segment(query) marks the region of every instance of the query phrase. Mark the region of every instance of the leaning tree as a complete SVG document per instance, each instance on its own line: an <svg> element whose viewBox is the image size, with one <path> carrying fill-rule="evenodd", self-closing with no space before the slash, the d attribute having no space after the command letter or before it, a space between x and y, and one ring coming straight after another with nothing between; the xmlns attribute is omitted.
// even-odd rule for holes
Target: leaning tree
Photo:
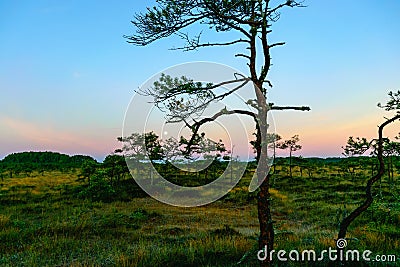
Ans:
<svg viewBox="0 0 400 267"><path fill-rule="evenodd" d="M161 106L168 112L168 122L184 122L191 131L192 138L188 140L187 147L188 153L199 134L200 129L203 125L216 120L221 117L235 114L243 116L248 116L254 119L256 132L256 150L258 165L255 176L255 188L259 187L258 196L258 216L260 227L259 247L263 249L266 245L270 251L273 247L274 233L270 208L268 149L267 130L268 130L267 113L272 110L292 110L309 111L310 107L277 106L266 101L267 87L272 87L272 83L267 78L271 65L271 49L286 44L282 42L271 43L269 39L272 24L279 20L281 10L287 7L303 7L302 2L293 0L274 1L266 0L157 0L157 5L142 13L136 13L132 22L137 32L132 35L125 36L129 43L140 46L145 46L157 40L175 35L183 39L184 45L175 49L187 51L194 50L205 47L226 46L237 46L244 51L238 53L233 56L246 59L249 73L248 77L241 75L236 75L234 79L215 84L196 82L187 77L174 78L164 74L152 88L141 93L152 96L156 105ZM190 120L193 114L200 114L210 103L224 99L250 82L254 84L251 88L255 95L254 99L248 101L248 105L253 107L255 111L239 109L224 109L209 117L196 120ZM203 26L207 30L212 30L220 33L235 32L236 38L227 42L210 41L202 42L200 34L192 36L182 30L196 24ZM233 88L223 93L217 88L235 84ZM269 258L262 265L269 266Z"/></svg>
<svg viewBox="0 0 400 267"><path fill-rule="evenodd" d="M345 154L352 155L362 154L369 149L373 149L377 156L379 163L379 168L377 173L370 178L367 182L365 190L365 199L360 206L359 206L346 217L341 222L338 234L338 239L345 239L349 227L351 223L365 211L368 209L373 202L372 187L374 183L381 179L385 172L384 154L385 144L389 140L383 136L384 129L390 124L400 120L400 90L396 92L389 91L389 100L385 105L379 104L377 106L394 113L378 126L378 137L368 142L366 138L350 138L347 144L344 148Z"/></svg>

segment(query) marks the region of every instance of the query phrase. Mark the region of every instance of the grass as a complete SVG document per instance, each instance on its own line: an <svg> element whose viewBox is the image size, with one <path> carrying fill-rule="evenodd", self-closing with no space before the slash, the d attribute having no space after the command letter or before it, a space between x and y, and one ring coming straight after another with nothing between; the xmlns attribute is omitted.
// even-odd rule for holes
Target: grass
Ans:
<svg viewBox="0 0 400 267"><path fill-rule="evenodd" d="M3 230L0 235L1 242L0 249L3 254L0 263L12 265L20 261L29 266L53 266L57 265L78 266L104 266L108 260L110 266L130 266L134 265L145 266L157 266L161 265L174 266L181 264L180 266L196 265L197 259L201 259L211 266L218 262L224 262L228 259L220 256L239 258L251 247L251 241L239 233L235 235L225 235L218 231L221 224L219 208L188 210L177 208L169 208L151 199L141 198L131 202L117 202L110 204L85 202L81 203L70 203L70 207L56 203L44 205L39 204L15 206L5 210L6 215L2 215ZM229 211L223 221L227 223L236 223L228 220L234 218L239 214ZM238 224L247 226L248 222L237 220Z"/></svg>
<svg viewBox="0 0 400 267"><path fill-rule="evenodd" d="M254 266L258 264L256 257L258 225L255 194L249 194L247 188L251 172L223 199L203 207L189 208L172 207L147 197L126 198L108 203L99 202L78 198L76 192L83 185L77 181L77 171L65 173L59 172L32 173L29 177L4 178L0 191L0 266ZM276 232L275 249L296 250L312 249L320 251L334 246L340 221L362 201L366 174L355 177L336 175L337 170L330 166L323 166L324 171L311 177L304 173L302 178L296 171L293 179L286 176L284 169L276 177L271 191L273 216ZM371 208L349 227L349 249L370 249L374 254L395 254L400 257L400 210L398 177L394 177L397 185L389 184L383 181L381 187L377 184L374 189L376 200ZM329 262L313 263L276 263L281 266L327 266ZM376 263L359 263L359 266L383 266ZM353 262L350 266L358 266Z"/></svg>

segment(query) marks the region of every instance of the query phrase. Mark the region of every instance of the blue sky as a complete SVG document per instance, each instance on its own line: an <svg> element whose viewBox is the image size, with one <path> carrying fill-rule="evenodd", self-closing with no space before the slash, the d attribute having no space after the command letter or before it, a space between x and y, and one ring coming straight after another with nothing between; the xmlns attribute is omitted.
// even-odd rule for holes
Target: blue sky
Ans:
<svg viewBox="0 0 400 267"><path fill-rule="evenodd" d="M167 49L183 43L176 36L158 41L146 47L137 47L127 43L123 36L133 33L134 29L130 23L134 13L145 10L153 1L58 1L43 0L33 1L0 1L0 159L12 152L32 150L49 150L72 154L89 154L101 160L118 146L115 138L121 135L124 113L134 91L151 76L166 68L178 64L195 61L210 61L225 64L247 73L245 60L232 57L242 47L206 48L193 52L171 51ZM273 64L269 77L275 87L270 90L270 101L282 105L310 105L313 111L307 113L291 112L274 114L277 131L286 138L299 133L303 146L298 155L311 156L338 156L341 152L340 146L344 145L349 135L373 137L377 126L387 114L376 108L376 102L385 101L388 90L399 90L400 34L400 1L394 0L337 0L333 1L307 0L305 8L284 10L280 21L274 25L271 37L273 41L286 41L286 45L272 50ZM233 34L225 35L205 31L204 38L214 40L234 38ZM388 135L398 134L400 127L396 125L389 129ZM190 28L195 33L198 28Z"/></svg>

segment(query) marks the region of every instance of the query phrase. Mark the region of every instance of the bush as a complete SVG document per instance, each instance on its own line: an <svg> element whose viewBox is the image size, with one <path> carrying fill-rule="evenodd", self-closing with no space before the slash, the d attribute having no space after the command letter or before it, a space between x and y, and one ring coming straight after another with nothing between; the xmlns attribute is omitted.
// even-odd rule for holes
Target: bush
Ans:
<svg viewBox="0 0 400 267"><path fill-rule="evenodd" d="M93 201L111 202L115 196L115 191L111 185L109 184L105 178L105 173L101 171L96 172L93 176L91 176L89 185L81 190L78 195L79 197L84 198L90 199Z"/></svg>

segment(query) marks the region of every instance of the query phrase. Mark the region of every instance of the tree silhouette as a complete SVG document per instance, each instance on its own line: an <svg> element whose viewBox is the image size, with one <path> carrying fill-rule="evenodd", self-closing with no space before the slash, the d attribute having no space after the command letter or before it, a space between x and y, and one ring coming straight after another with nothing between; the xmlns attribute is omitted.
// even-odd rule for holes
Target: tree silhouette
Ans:
<svg viewBox="0 0 400 267"><path fill-rule="evenodd" d="M221 117L234 114L248 116L254 119L256 125L257 137L256 143L258 164L255 178L250 185L251 191L260 186L258 198L258 216L260 227L259 248L267 246L269 250L273 249L274 237L273 222L270 210L269 177L267 130L268 130L267 113L271 110L309 110L309 107L283 107L268 103L266 99L267 89L265 85L272 87L272 83L266 78L271 66L271 49L285 44L284 42L270 43L269 38L272 24L280 19L280 10L286 7L302 7L302 2L293 0L285 0L275 5L268 0L157 0L158 5L152 8L148 8L147 12L136 14L132 23L136 29L136 33L126 37L129 43L141 46L145 46L157 40L174 35L179 36L185 43L182 47L174 48L189 51L204 47L246 45L244 52L234 56L246 59L249 72L249 78L238 74L231 80L223 81L217 84L196 82L187 77L174 78L164 74L152 88L141 93L154 98L154 103L162 110L166 111L168 122L184 122L192 132L192 136L188 141L185 152L189 153L199 133L200 127ZM189 119L193 116L200 114L214 101L222 100L250 82L254 84L255 99L248 101L248 105L253 107L255 111L236 109L229 110L225 108L212 116L189 123ZM197 23L206 28L221 33L234 31L241 36L231 41L223 42L201 42L201 34L190 36L182 30ZM216 89L228 85L234 87L223 94ZM260 265L269 266L269 258ZM257 66L257 62L261 62L261 67Z"/></svg>
<svg viewBox="0 0 400 267"><path fill-rule="evenodd" d="M346 154L361 154L371 148L373 148L376 152L379 163L379 169L376 175L375 175L368 180L365 193L366 198L364 202L346 217L345 217L341 223L338 235L338 239L342 239L345 238L349 225L366 210L368 209L374 200L371 192L373 184L377 181L381 179L385 172L384 153L384 144L387 139L383 137L383 131L386 126L396 121L400 121L400 90L396 92L389 91L389 101L384 105L379 103L378 107L382 108L390 112L395 112L392 116L382 123L378 128L378 138L369 142L364 138L349 138L348 143L344 149Z"/></svg>
<svg viewBox="0 0 400 267"><path fill-rule="evenodd" d="M111 184L113 184L115 178L117 183L123 178L125 174L129 172L129 171L126 164L125 159L123 156L115 154L109 154L111 155L107 155L103 162L102 166L105 168L105 173L110 180Z"/></svg>
<svg viewBox="0 0 400 267"><path fill-rule="evenodd" d="M82 165L80 174L77 176L80 177L78 180L83 180L87 179L89 186L90 184L90 180L92 176L96 173L97 165L98 165L96 161L94 160L85 160Z"/></svg>
<svg viewBox="0 0 400 267"><path fill-rule="evenodd" d="M298 135L294 135L294 136L287 140L280 142L279 141L276 145L277 148L284 150L289 149L289 170L290 178L293 178L292 173L292 153L301 149L302 147L301 145L297 144L300 140Z"/></svg>
<svg viewBox="0 0 400 267"><path fill-rule="evenodd" d="M123 143L123 147L114 151L119 155L108 155L104 161L104 166L107 167L109 172L116 169L110 168L112 159L117 160L120 165L120 158L124 159L120 154L124 155L128 162L128 166L133 167L138 172L149 168L145 168L146 164L139 164L147 161L165 163L165 166L162 167L163 172L168 174L173 167L171 163L175 161L182 163L186 161L187 173L189 169L205 169L205 175L207 180L208 167L208 163L212 162L211 167L215 167L217 163L227 152L224 143L220 140L216 142L205 137L205 133L198 134L193 141L189 144L189 140L182 136L179 141L172 137L165 140L161 140L158 135L153 132L143 133L145 134L134 133L127 137L118 137L117 140ZM124 170L120 168L121 174L124 174ZM191 145L190 149L186 148ZM150 175L152 177L151 168ZM195 160L202 159L199 161ZM124 160L124 165L126 165Z"/></svg>
<svg viewBox="0 0 400 267"><path fill-rule="evenodd" d="M144 160L149 160L154 161L163 159L164 155L163 149L160 143L159 136L152 131L143 134L137 133L133 133L129 136L125 137L119 137L116 139L124 144L122 148L115 151L117 153L125 152L125 155L129 157L129 159L137 161Z"/></svg>
<svg viewBox="0 0 400 267"><path fill-rule="evenodd" d="M356 137L354 140L354 137L350 136L345 147L342 147L344 151L342 154L347 157L352 157L357 155L361 155L365 153L370 150L370 154L377 157L378 148L378 144L377 139L368 140L365 138ZM394 172L393 161L393 157L400 154L400 142L392 141L388 138L383 138L382 143L383 147L382 148L382 155L385 160L386 158L386 163L388 179L389 182L393 182ZM396 141L399 138L395 137Z"/></svg>

